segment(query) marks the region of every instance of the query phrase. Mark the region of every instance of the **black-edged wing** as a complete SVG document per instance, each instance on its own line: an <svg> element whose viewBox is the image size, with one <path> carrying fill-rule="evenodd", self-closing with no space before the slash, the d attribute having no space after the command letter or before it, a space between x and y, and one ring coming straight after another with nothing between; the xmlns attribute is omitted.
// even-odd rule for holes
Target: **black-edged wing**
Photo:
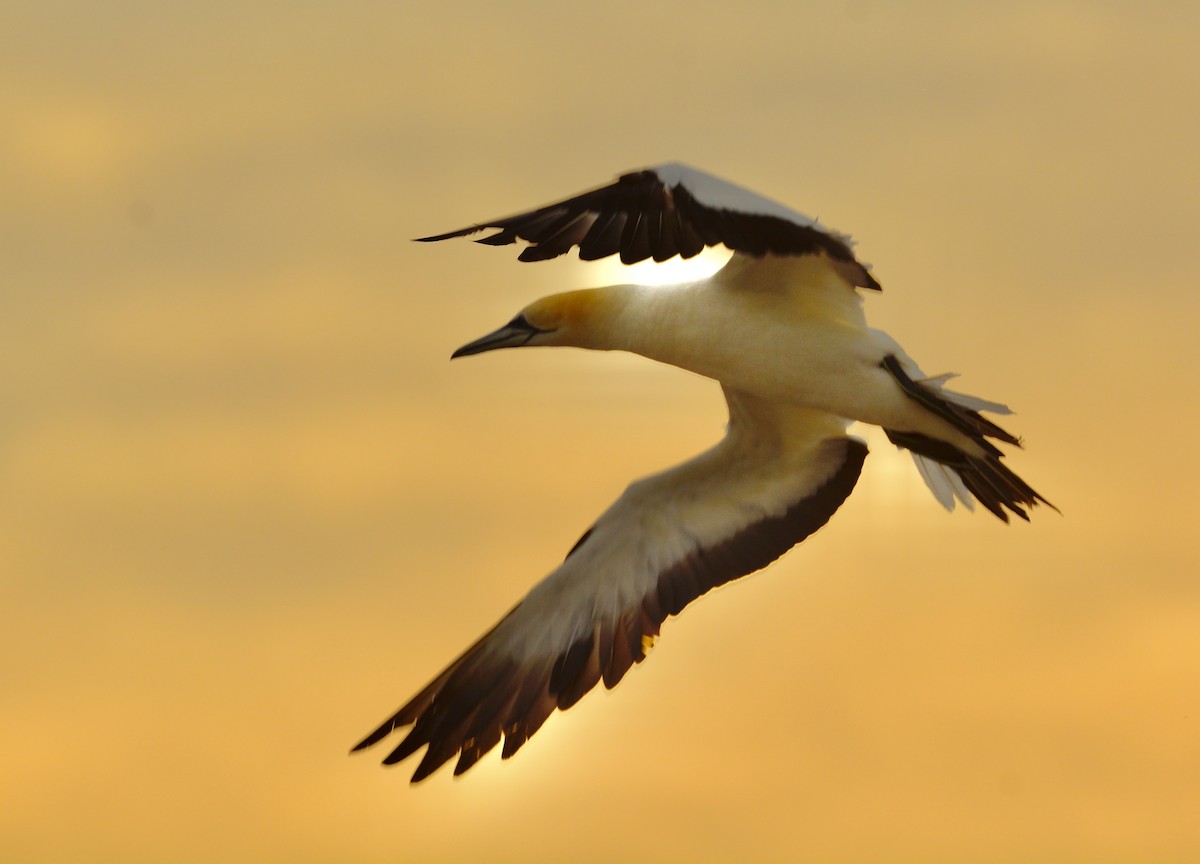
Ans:
<svg viewBox="0 0 1200 864"><path fill-rule="evenodd" d="M423 243L467 236L492 227L499 232L475 241L489 245L507 245L522 240L530 244L518 256L521 261L540 261L564 255L577 246L581 260L595 260L619 253L622 262L629 265L651 258L659 263L678 255L689 259L707 247L722 244L735 251L755 257L825 254L846 266L854 285L878 290L880 285L852 253L849 239L776 202L691 167L674 163L624 174L614 183L529 212L489 221L447 233L419 238Z"/></svg>
<svg viewBox="0 0 1200 864"><path fill-rule="evenodd" d="M503 739L503 758L514 755L556 709L566 710L601 681L610 689L644 656L664 620L713 588L762 568L826 523L853 489L867 451L863 442L845 436L845 420L796 408L785 428L774 424L781 411L759 412L751 398L727 391L731 410L730 433L717 447L678 467L634 483L571 550L566 559L493 628L353 749L360 750L381 742L396 729L412 727L383 761L393 765L427 746L412 778L417 783L457 754L456 775L466 771Z"/></svg>

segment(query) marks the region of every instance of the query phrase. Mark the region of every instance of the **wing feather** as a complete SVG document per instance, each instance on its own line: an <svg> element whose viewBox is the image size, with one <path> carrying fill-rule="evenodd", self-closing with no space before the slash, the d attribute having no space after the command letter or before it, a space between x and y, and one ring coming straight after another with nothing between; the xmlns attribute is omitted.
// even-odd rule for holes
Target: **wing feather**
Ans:
<svg viewBox="0 0 1200 864"><path fill-rule="evenodd" d="M491 630L354 749L370 747L404 726L412 728L383 761L392 765L427 747L412 778L416 783L458 754L455 773L466 771L503 739L502 756L511 757L557 709L565 711L601 682L611 689L645 654L664 621L710 590L765 566L826 523L854 487L867 451L864 443L845 435L845 421L823 413L761 403L743 394L727 391L731 417L726 438L710 451L678 467L632 484L571 550L564 562Z"/></svg>
<svg viewBox="0 0 1200 864"><path fill-rule="evenodd" d="M541 208L418 239L427 242L467 236L492 227L500 231L477 241L489 245L508 245L520 239L530 244L518 256L521 261L539 261L563 255L578 247L580 257L590 261L618 253L622 262L630 265L651 258L659 263L678 255L690 259L707 246L723 245L753 257L825 254L841 265L854 285L879 290L879 283L853 255L850 238L819 225L817 221L761 196L678 162L627 173L613 183Z"/></svg>

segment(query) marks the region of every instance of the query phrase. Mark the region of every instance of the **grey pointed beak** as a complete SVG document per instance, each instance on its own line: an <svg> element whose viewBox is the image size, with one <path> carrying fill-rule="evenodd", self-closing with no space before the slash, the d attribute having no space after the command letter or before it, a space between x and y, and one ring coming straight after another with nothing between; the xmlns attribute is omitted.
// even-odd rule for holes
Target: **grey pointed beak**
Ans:
<svg viewBox="0 0 1200 864"><path fill-rule="evenodd" d="M518 315L510 322L497 330L458 348L452 355L451 359L481 353L495 349L519 347L526 345L537 335L551 331L539 329L530 324L523 315Z"/></svg>

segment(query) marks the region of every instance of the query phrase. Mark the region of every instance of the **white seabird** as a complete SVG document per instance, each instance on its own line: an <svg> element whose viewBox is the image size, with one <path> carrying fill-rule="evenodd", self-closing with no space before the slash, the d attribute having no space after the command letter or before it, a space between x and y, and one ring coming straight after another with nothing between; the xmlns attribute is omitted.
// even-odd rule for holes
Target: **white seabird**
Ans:
<svg viewBox="0 0 1200 864"><path fill-rule="evenodd" d="M722 385L729 411L727 434L715 447L677 467L633 483L572 548L565 560L489 631L353 750L374 746L399 727L413 727L383 761L391 765L428 746L411 780L419 781L457 754L456 775L468 769L503 739L503 758L511 757L556 709L567 709L601 681L610 689L641 659L665 619L714 587L764 567L826 523L854 488L868 447L845 431L852 420L879 425L895 445L910 450L934 496L948 509L977 501L1003 521L1047 501L1002 463L1002 452L988 438L1016 446L1019 440L978 413L1011 413L1005 406L944 389L947 376L927 378L892 338L867 326L858 289L880 290L879 283L853 255L849 238L768 199L685 165L674 163L622 175L615 183L536 210L423 239L431 242L499 228L479 243L504 246L523 239L522 261L548 260L577 248L585 261L619 253L623 263L691 256L720 243L735 251L729 262L709 279L676 286L619 285L561 293L534 302L499 329L454 351L454 357L511 347L560 346L629 351L713 378Z"/></svg>

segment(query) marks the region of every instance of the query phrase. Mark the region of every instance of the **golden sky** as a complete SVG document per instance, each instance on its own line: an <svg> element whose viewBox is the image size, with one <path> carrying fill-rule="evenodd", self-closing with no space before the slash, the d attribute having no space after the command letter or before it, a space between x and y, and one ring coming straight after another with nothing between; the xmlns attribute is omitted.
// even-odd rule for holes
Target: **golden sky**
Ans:
<svg viewBox="0 0 1200 864"><path fill-rule="evenodd" d="M1200 67L1195 58L1200 6L1178 2L828 3L76 3L6 3L0 22L0 504L0 860L7 862L775 862L1182 862L1200 859L1200 480L1194 236L1200 221ZM685 459L720 437L724 410L715 384L637 358L566 351L506 352L448 363L453 348L496 327L537 295L599 279L580 263L516 264L513 250L407 240L550 201L632 168L674 159L693 162L852 233L886 290L866 310L931 372L963 372L961 389L1011 403L1027 447L1011 464L1061 509L1007 528L984 514L944 513L881 434L862 429L873 449L856 492L828 526L768 570L714 593L668 623L652 657L618 687L552 719L514 761L492 755L457 782L444 770L421 786L349 749L541 578L629 480Z"/></svg>

